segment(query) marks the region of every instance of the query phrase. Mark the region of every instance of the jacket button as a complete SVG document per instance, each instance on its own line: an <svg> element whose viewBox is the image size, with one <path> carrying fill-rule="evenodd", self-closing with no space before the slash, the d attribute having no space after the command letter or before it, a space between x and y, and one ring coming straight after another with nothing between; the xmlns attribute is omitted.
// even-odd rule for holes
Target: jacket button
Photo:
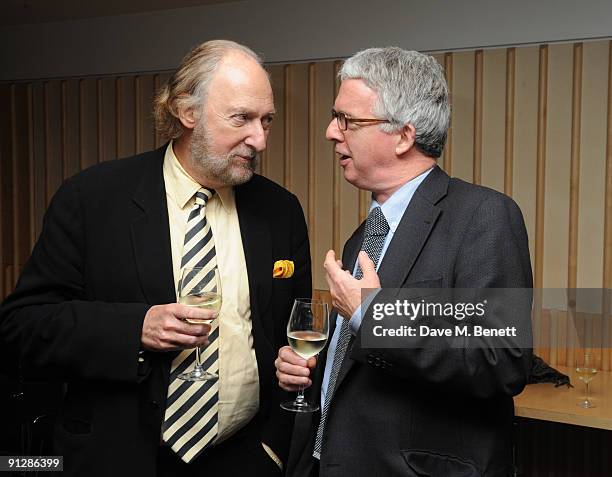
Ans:
<svg viewBox="0 0 612 477"><path fill-rule="evenodd" d="M150 404L153 408L158 409L159 407L159 402L157 400L154 400L150 401Z"/></svg>

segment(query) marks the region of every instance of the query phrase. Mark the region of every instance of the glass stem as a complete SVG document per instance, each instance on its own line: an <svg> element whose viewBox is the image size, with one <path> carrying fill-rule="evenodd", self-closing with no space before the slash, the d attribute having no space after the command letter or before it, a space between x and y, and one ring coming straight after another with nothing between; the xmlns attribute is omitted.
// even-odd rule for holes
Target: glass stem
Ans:
<svg viewBox="0 0 612 477"><path fill-rule="evenodd" d="M585 394L586 392L585 398L585 402L588 403L589 401L589 383L588 380L585 384Z"/></svg>
<svg viewBox="0 0 612 477"><path fill-rule="evenodd" d="M196 356L195 365L195 369L200 369L200 371L202 367L201 360L201 353L199 345L198 347L197 345L195 349L196 351Z"/></svg>
<svg viewBox="0 0 612 477"><path fill-rule="evenodd" d="M301 403L299 404L303 403L305 398L304 393L304 387L300 385L298 391L297 397L296 398L296 402Z"/></svg>

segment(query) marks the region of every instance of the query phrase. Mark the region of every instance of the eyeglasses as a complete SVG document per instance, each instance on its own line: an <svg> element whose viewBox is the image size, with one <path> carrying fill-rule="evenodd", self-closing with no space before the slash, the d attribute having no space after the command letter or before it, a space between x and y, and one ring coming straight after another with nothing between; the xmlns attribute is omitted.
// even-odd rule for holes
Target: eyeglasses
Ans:
<svg viewBox="0 0 612 477"><path fill-rule="evenodd" d="M336 119L338 126L341 131L347 131L349 123L367 123L371 124L390 123L390 121L385 119L359 118L353 118L347 117L345 113L336 111L332 108L332 117Z"/></svg>

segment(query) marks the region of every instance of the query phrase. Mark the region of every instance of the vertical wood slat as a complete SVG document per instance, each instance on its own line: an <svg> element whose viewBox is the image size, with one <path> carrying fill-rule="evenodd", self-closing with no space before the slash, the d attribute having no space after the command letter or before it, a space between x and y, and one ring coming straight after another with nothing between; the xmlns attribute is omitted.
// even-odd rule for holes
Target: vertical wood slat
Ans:
<svg viewBox="0 0 612 477"><path fill-rule="evenodd" d="M603 287L607 289L612 289L612 40L608 42L608 81L607 122L605 160L605 186L604 209L604 220L603 281ZM612 369L612 351L609 347L604 350L603 359L607 370ZM608 326L606 335L608 343L612 343L612 326L610 326L610 315L605 322ZM605 310L610 310L610 304L607 299L603 304ZM610 294L604 295L609 299Z"/></svg>
<svg viewBox="0 0 612 477"><path fill-rule="evenodd" d="M36 207L34 197L35 190L34 153L34 128L33 97L32 84L27 84L27 123L28 145L28 165L29 169L28 186L28 190L30 191L29 212L29 229L30 231L28 244L30 250L33 246L37 237L36 230L36 216L35 211ZM1 245L0 247L0 257L1 255Z"/></svg>
<svg viewBox="0 0 612 477"><path fill-rule="evenodd" d="M123 94L122 82L123 78L121 77L117 77L114 82L115 82L115 122L114 134L115 138L115 150L112 159L122 157L122 152L121 148L124 138L122 110Z"/></svg>
<svg viewBox="0 0 612 477"><path fill-rule="evenodd" d="M576 43L573 49L572 99L571 142L570 179L569 204L570 202L569 221L568 273L568 288L576 288L577 284L578 229L578 223L580 180L580 152L581 130L581 120L582 70L582 43Z"/></svg>
<svg viewBox="0 0 612 477"><path fill-rule="evenodd" d="M143 80L141 75L134 78L134 106L133 104L134 112L134 130L135 148L135 152L138 153L145 150L142 148L144 132L142 126L143 118L143 114L140 107L140 100L143 93L142 91L143 87L142 84Z"/></svg>
<svg viewBox="0 0 612 477"><path fill-rule="evenodd" d="M315 186L317 174L315 149L316 127L316 103L317 89L316 78L317 68L316 63L308 63L308 136L307 167L308 211L308 216L307 216L310 241L311 257L315 256L315 251L317 247L318 234L317 225L317 215L315 199Z"/></svg>
<svg viewBox="0 0 612 477"><path fill-rule="evenodd" d="M18 219L20 205L19 200L18 170L19 152L17 145L18 140L17 135L16 86L16 84L10 85L10 124L11 156L12 165L11 170L11 178L12 186L11 191L13 208L11 224L12 226L12 241L13 245L12 250L11 263L14 267L12 272L16 273L19 266L18 246L20 241L20 229ZM17 277L13 275L11 278L14 284Z"/></svg>
<svg viewBox="0 0 612 477"><path fill-rule="evenodd" d="M6 285L6 270L9 264L9 247L7 243L7 239L12 239L12 234L9 233L10 228L7 224L11 197L7 194L10 189L10 179L11 175L7 169L12 167L11 151L10 153L11 142L8 136L11 132L10 117L10 85L6 84L0 84L0 297L4 298L8 285Z"/></svg>
<svg viewBox="0 0 612 477"><path fill-rule="evenodd" d="M452 166L453 176L460 178L468 182L473 182L474 164L474 153L475 89L474 85L475 63L475 53L471 51L453 53L453 88L451 116L451 121L453 130L452 147Z"/></svg>
<svg viewBox="0 0 612 477"><path fill-rule="evenodd" d="M104 155L104 148L103 143L104 139L103 134L103 103L102 99L103 87L102 79L97 79L96 84L96 94L97 106L96 110L97 114L97 162L101 162Z"/></svg>
<svg viewBox="0 0 612 477"><path fill-rule="evenodd" d="M506 82L505 107L504 166L504 193L512 197L513 193L514 148L514 133L515 111L515 75L516 67L515 48L508 48L506 52Z"/></svg>
<svg viewBox="0 0 612 477"><path fill-rule="evenodd" d="M268 138L266 150L262 156L261 173L272 180L282 185L284 183L285 145L285 71L285 65L276 65L268 67L273 90L275 107L276 114Z"/></svg>
<svg viewBox="0 0 612 477"><path fill-rule="evenodd" d="M314 162L314 177L309 194L310 201L309 208L311 215L316 217L314 232L309 230L312 247L312 262L313 288L325 289L327 285L324 270L322 266L327 251L333 247L333 225L334 205L333 200L334 178L334 164L335 160L332 142L325 139L325 131L330 119L329 109L334 99L333 81L334 68L332 62L321 62L316 65L313 81L315 81L313 107L311 111L312 124L314 128L312 136L312 158Z"/></svg>
<svg viewBox="0 0 612 477"><path fill-rule="evenodd" d="M548 90L547 86L548 78L548 46L544 45L539 48L538 106L537 139L537 154L536 159L537 163L536 182L536 228L535 253L534 288L543 288L543 266L544 244L544 226L545 192L546 154L547 120L547 102Z"/></svg>
<svg viewBox="0 0 612 477"><path fill-rule="evenodd" d="M473 183L478 184L482 184L482 131L483 101L483 50L476 50L474 57L474 114L473 119L474 123L473 128Z"/></svg>

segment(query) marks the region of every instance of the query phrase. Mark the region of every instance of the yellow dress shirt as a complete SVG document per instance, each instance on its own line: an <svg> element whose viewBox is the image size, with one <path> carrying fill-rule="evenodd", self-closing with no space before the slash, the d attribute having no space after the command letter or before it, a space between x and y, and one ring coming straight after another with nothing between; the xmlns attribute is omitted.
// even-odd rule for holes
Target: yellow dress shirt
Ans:
<svg viewBox="0 0 612 477"><path fill-rule="evenodd" d="M219 380L218 435L213 442L218 443L228 438L252 419L259 409L259 386L257 362L253 343L248 278L233 188L229 187L217 190L206 206L206 217L211 227L215 243L217 262L221 277L222 295L222 306L219 316ZM173 270L176 290L180 276L180 265L188 215L195 202L194 194L202 187L183 168L174 153L171 142L166 151L163 168L170 228Z"/></svg>

